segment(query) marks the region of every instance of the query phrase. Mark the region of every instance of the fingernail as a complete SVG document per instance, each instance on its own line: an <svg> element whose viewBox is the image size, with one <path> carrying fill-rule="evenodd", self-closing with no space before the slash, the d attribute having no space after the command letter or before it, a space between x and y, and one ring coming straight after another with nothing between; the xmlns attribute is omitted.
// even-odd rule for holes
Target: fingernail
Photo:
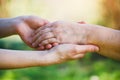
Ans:
<svg viewBox="0 0 120 80"><path fill-rule="evenodd" d="M51 45L56 46L60 43L54 43Z"/></svg>
<svg viewBox="0 0 120 80"><path fill-rule="evenodd" d="M48 49L52 48L52 46L53 45L49 44L47 45L46 46L47 50Z"/></svg>

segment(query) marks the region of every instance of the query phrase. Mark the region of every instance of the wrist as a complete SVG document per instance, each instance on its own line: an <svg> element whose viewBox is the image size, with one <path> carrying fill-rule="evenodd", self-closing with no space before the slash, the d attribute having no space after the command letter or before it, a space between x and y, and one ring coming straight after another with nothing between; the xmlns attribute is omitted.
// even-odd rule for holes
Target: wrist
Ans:
<svg viewBox="0 0 120 80"><path fill-rule="evenodd" d="M89 42L89 38L90 40L91 35L93 32L91 31L93 31L90 26L89 24L80 24L76 27L78 27L77 31L78 33L78 35L76 39L77 39L78 44L88 44Z"/></svg>
<svg viewBox="0 0 120 80"><path fill-rule="evenodd" d="M53 51L47 50L45 51L37 51L38 57L36 58L37 64L36 66L46 66L54 64L57 64L58 63L58 59L56 53Z"/></svg>
<svg viewBox="0 0 120 80"><path fill-rule="evenodd" d="M1 38L9 36L16 34L16 31L13 25L14 25L14 19L12 18L1 18L0 21L0 36Z"/></svg>
<svg viewBox="0 0 120 80"><path fill-rule="evenodd" d="M99 46L101 40L101 36L102 37L100 33L101 33L101 28L99 26L90 24L80 24L78 31L79 29L79 36L80 34L79 40L79 44L89 44L87 45L91 44L94 45ZM103 30L103 29L102 28L102 30Z"/></svg>
<svg viewBox="0 0 120 80"><path fill-rule="evenodd" d="M18 28L19 30L19 27L22 27L20 26L23 22L21 15L20 17L11 18L12 23L11 27L13 28L14 34L18 34L19 32Z"/></svg>
<svg viewBox="0 0 120 80"><path fill-rule="evenodd" d="M17 23L15 18L10 18L9 20L11 24L10 24L9 28L10 28L13 35L17 34L16 27L15 28L16 23Z"/></svg>
<svg viewBox="0 0 120 80"><path fill-rule="evenodd" d="M105 47L104 42L105 41L107 41L103 39L105 39L104 36L106 33L107 35L106 31L105 27L104 27L97 25L91 25L90 27L90 31L88 37L88 41L87 39L88 44L90 44L98 46L100 48L99 53L103 53L103 49L105 49L104 45Z"/></svg>
<svg viewBox="0 0 120 80"><path fill-rule="evenodd" d="M88 27L87 32L88 30L87 39L87 44L96 44L98 40L97 40L99 37L99 27L97 25L93 25L89 24Z"/></svg>
<svg viewBox="0 0 120 80"><path fill-rule="evenodd" d="M39 55L38 59L38 63L39 65L37 66L46 66L56 64L58 64L66 61L66 59L63 59L57 50L56 48L56 50L52 49L50 50L43 51L43 53ZM43 57L40 57L41 56Z"/></svg>

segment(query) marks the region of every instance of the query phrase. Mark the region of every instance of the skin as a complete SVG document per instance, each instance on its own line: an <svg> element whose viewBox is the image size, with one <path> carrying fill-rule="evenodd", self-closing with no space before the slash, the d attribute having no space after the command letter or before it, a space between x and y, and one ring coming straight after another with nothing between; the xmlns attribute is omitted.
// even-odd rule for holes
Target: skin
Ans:
<svg viewBox="0 0 120 80"><path fill-rule="evenodd" d="M38 28L50 22L47 21L47 20L40 18L36 16L18 16L20 17L10 18L1 18L0 21L0 38L1 38L13 35L18 34L21 38L28 46L32 47L30 41L31 43L31 36L34 31Z"/></svg>
<svg viewBox="0 0 120 80"><path fill-rule="evenodd" d="M100 49L96 46L92 45L84 45L66 44L58 45L58 43L54 43L52 44L56 47L51 48L53 49L42 51L26 51L12 50L0 49L0 69L9 69L22 68L38 66L46 66L54 64L56 64L64 62L71 60L80 58L84 57L84 55L88 52L96 52ZM45 25L49 23L47 20L42 19L35 16L19 16L21 17L12 18L0 19L0 38L2 38L13 35L18 34L25 43L29 45L28 46L32 47L31 43L32 41L33 34L37 29L38 28ZM59 46L56 46L57 45Z"/></svg>
<svg viewBox="0 0 120 80"><path fill-rule="evenodd" d="M50 49L55 46L59 45L59 42L58 41L54 39L49 39L52 40L48 42L49 41L48 40L43 42L43 44L39 44L38 46L39 46L38 50L43 50ZM83 21L81 21L77 23L81 24L85 24L87 23ZM37 38L38 35L39 36L41 34L39 34L37 35L36 36L37 37L36 38L34 38L33 38L32 42L34 42ZM33 37L34 37L36 37L34 35L36 35L35 34L36 32L37 34L36 30L35 32L33 35ZM34 43L32 46L35 47ZM44 44L44 42L47 42L47 43ZM39 30L38 29L38 31L39 31ZM50 43L49 44L49 42L50 42Z"/></svg>
<svg viewBox="0 0 120 80"><path fill-rule="evenodd" d="M120 31L118 30L116 30L109 28L97 25L87 24L82 24L71 22L59 21L57 21L50 24L48 24L45 26L40 28L35 31L34 36L32 42L33 40L33 47L37 46L39 44L40 44L39 46L47 46L45 45L50 44L54 42L61 44L67 43L76 44L82 44L84 45L89 44L93 44L99 46L100 50L98 53L104 56L112 58L118 60L120 60ZM40 36L42 37L39 37Z"/></svg>
<svg viewBox="0 0 120 80"><path fill-rule="evenodd" d="M8 69L23 68L29 67L42 66L46 66L54 64L57 64L72 60L74 59L83 58L86 53L89 52L94 52L99 50L99 48L95 46L91 45L82 45L66 44L61 44L63 45L59 45L49 50L43 51L21 51L0 49L0 69Z"/></svg>

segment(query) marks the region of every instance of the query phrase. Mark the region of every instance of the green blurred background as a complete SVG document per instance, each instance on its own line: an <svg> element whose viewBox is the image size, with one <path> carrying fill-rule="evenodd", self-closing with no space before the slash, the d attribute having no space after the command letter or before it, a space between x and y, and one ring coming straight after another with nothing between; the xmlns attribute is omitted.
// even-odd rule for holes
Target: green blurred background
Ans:
<svg viewBox="0 0 120 80"><path fill-rule="evenodd" d="M24 15L36 15L47 19L52 22L52 21L61 20L78 22L79 21L85 21L89 23L102 25L111 27L112 28L116 29L120 29L120 0L0 0L0 17L3 18L10 17L14 17ZM89 53L83 59L79 60L72 61L65 63L64 63L57 65L53 65L46 67L35 67L22 69L6 70L0 70L0 80L120 80L120 62L110 59L106 58L95 53ZM1 39L0 40L0 48L6 49L21 50L30 50L32 49L22 42L22 40L17 35Z"/></svg>

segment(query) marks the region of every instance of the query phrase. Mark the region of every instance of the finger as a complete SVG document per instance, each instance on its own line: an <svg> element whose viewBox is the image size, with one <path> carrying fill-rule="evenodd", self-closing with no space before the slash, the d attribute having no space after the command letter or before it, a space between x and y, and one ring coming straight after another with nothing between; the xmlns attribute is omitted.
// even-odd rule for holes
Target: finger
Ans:
<svg viewBox="0 0 120 80"><path fill-rule="evenodd" d="M41 46L36 49L38 50L45 50L45 47L43 46Z"/></svg>
<svg viewBox="0 0 120 80"><path fill-rule="evenodd" d="M45 50L45 46L43 46L39 44L39 45L38 49L43 50Z"/></svg>
<svg viewBox="0 0 120 80"><path fill-rule="evenodd" d="M43 32L53 31L49 28L45 27L45 29L41 29L41 27L35 31L34 34L36 34L40 32L42 33Z"/></svg>
<svg viewBox="0 0 120 80"><path fill-rule="evenodd" d="M51 43L48 42L48 40L45 40L43 41L38 45L40 46L44 46Z"/></svg>
<svg viewBox="0 0 120 80"><path fill-rule="evenodd" d="M87 24L85 23L87 22L81 21L77 23L83 24Z"/></svg>
<svg viewBox="0 0 120 80"><path fill-rule="evenodd" d="M50 22L46 20L38 17L36 16L29 16L24 20L34 27L31 28L36 29L46 24L47 23L48 23Z"/></svg>
<svg viewBox="0 0 120 80"><path fill-rule="evenodd" d="M34 34L33 32L32 37L32 43L33 43L40 37L41 33Z"/></svg>
<svg viewBox="0 0 120 80"><path fill-rule="evenodd" d="M48 44L44 47L47 49L51 49L53 47L52 44Z"/></svg>
<svg viewBox="0 0 120 80"><path fill-rule="evenodd" d="M46 40L45 40L41 42L41 45L46 45L52 43L50 44L54 43L58 43L59 41L58 42L56 38L51 38Z"/></svg>
<svg viewBox="0 0 120 80"><path fill-rule="evenodd" d="M39 47L43 45L40 45L40 39L37 40L33 43L32 44L33 47ZM47 40L45 41L44 42L44 43L48 44Z"/></svg>
<svg viewBox="0 0 120 80"><path fill-rule="evenodd" d="M43 26L38 29L34 32L35 34L41 31L42 30L43 30L49 27L50 25L51 27L51 24L47 24Z"/></svg>
<svg viewBox="0 0 120 80"><path fill-rule="evenodd" d="M47 20L43 19L40 20L39 18L38 23L38 24L34 25L39 27L36 27L36 29L47 24L48 23ZM36 22L37 22L37 21L36 20Z"/></svg>
<svg viewBox="0 0 120 80"><path fill-rule="evenodd" d="M51 49L52 47L59 45L59 43L55 42L54 43L51 41L49 44L46 45L43 43L38 46L44 46L44 49ZM51 44L50 44L51 43ZM44 45L45 45L45 46Z"/></svg>
<svg viewBox="0 0 120 80"><path fill-rule="evenodd" d="M45 40L51 38L55 37L54 36L52 33L48 32L47 34L44 34L39 37L32 45L34 46L32 47L35 47L40 43Z"/></svg>
<svg viewBox="0 0 120 80"><path fill-rule="evenodd" d="M91 52L95 52L99 51L99 47L92 45L78 45L74 48L76 48L77 53L84 53Z"/></svg>
<svg viewBox="0 0 120 80"><path fill-rule="evenodd" d="M48 40L49 42L50 43L56 41L56 38L54 38L54 34L50 32L42 34L40 38L40 42L45 41L43 40Z"/></svg>
<svg viewBox="0 0 120 80"><path fill-rule="evenodd" d="M51 31L49 28L45 28L47 29L39 31L38 32L33 34L32 36L33 36L32 42L35 42L38 38L39 37L43 34L47 33Z"/></svg>
<svg viewBox="0 0 120 80"><path fill-rule="evenodd" d="M53 44L51 45L56 46L60 44L57 42L53 42Z"/></svg>

